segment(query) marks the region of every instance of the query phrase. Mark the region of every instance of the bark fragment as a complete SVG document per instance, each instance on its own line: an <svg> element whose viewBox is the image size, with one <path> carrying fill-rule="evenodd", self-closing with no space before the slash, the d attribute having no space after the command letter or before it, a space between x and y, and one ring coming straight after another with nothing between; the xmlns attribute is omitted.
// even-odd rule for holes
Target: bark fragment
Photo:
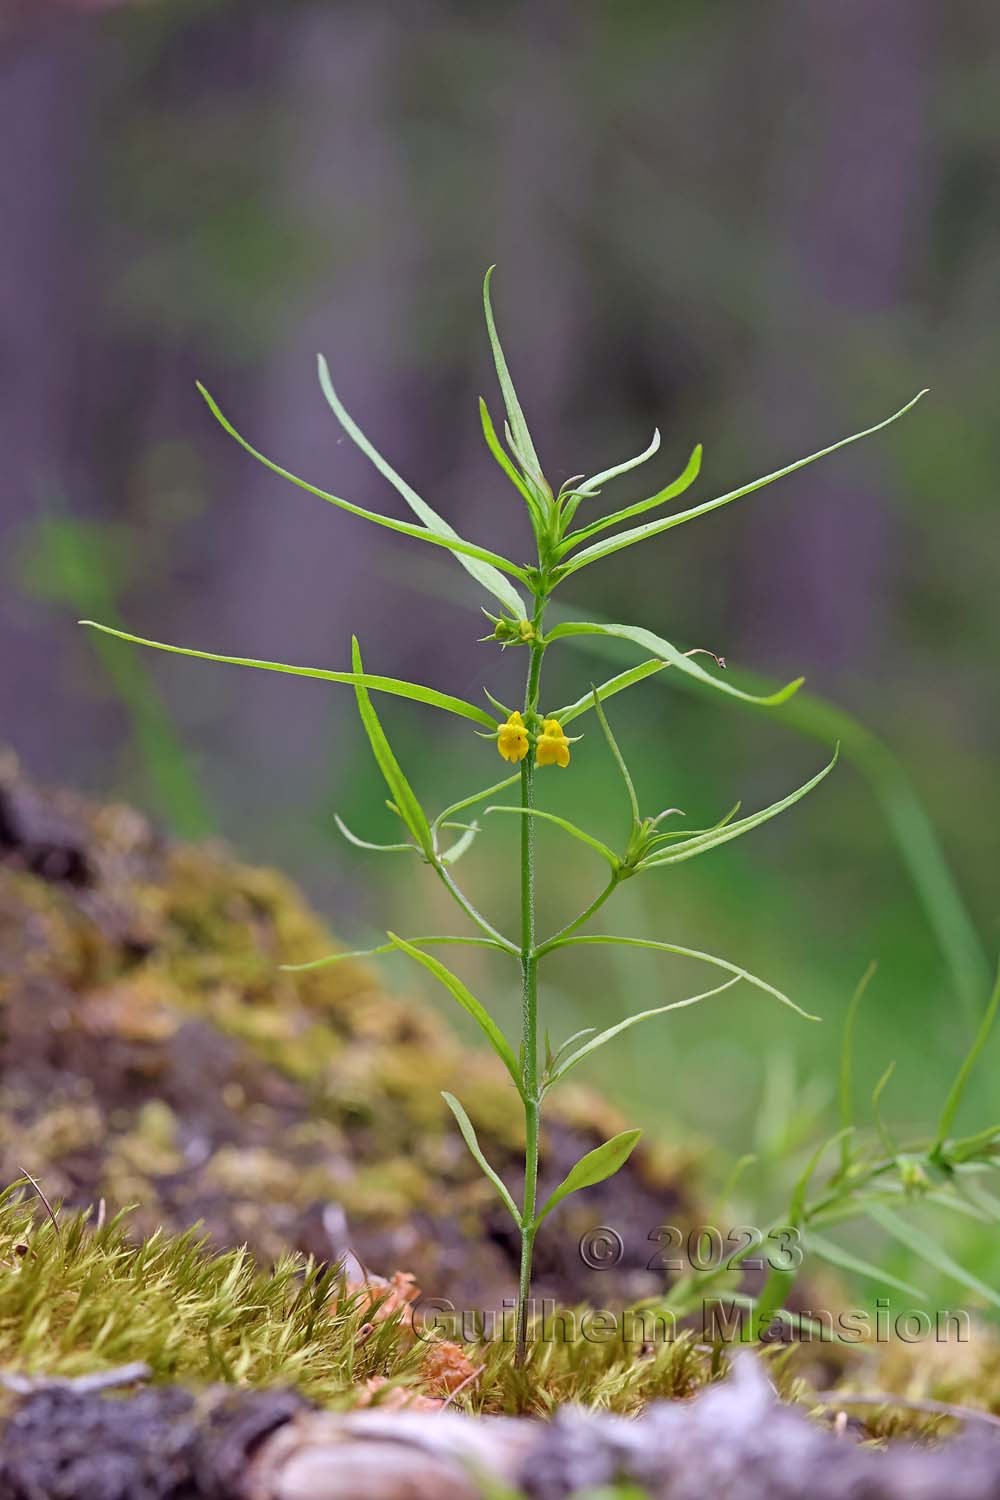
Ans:
<svg viewBox="0 0 1000 1500"><path fill-rule="evenodd" d="M757 1358L738 1356L731 1377L687 1402L658 1402L635 1420L577 1408L562 1408L552 1421L369 1409L344 1414L316 1411L291 1392L214 1391L197 1396L169 1386L122 1399L57 1389L25 1397L0 1436L0 1500L267 1500L487 1500L501 1486L530 1500L561 1500L606 1486L629 1483L654 1500L705 1500L706 1496L738 1495L743 1500L928 1500L996 1500L1000 1493L1000 1440L983 1426L929 1448L899 1441L882 1450L857 1443L843 1423L830 1426L779 1400Z"/></svg>

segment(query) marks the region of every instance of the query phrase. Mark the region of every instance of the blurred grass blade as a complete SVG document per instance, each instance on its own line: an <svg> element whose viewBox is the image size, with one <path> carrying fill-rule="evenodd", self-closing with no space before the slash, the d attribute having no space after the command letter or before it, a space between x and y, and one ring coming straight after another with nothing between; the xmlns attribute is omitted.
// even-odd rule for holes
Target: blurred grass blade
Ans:
<svg viewBox="0 0 1000 1500"><path fill-rule="evenodd" d="M527 586L528 580L525 571L509 560L489 550L467 542L450 531L435 530L405 522L365 509L312 485L268 458L250 444L227 419L206 389L198 382L198 389L221 426L253 457L270 470L300 488L346 511L386 528L448 550L463 559L472 559L516 578ZM525 607L512 587L505 586L504 603L513 608L513 601L517 601L516 613L522 616ZM477 573L477 579L482 583L484 578Z"/></svg>
<svg viewBox="0 0 1000 1500"><path fill-rule="evenodd" d="M901 1218L891 1209L883 1204L867 1204L866 1211L868 1216L896 1241L943 1275L965 1287L995 1307L1000 1308L1000 1292L983 1282L950 1256L937 1242L921 1230Z"/></svg>
<svg viewBox="0 0 1000 1500"><path fill-rule="evenodd" d="M575 934L562 938L555 938L541 945L540 953L568 946L587 944L615 944L659 951L707 963L735 975L768 994L807 1020L818 1021L818 1017L803 1010L781 991L737 965L711 954L658 940L603 934Z"/></svg>
<svg viewBox="0 0 1000 1500"><path fill-rule="evenodd" d="M483 1032L494 1051L505 1065L519 1093L523 1091L516 1059L509 1043L496 1023L482 1004L467 988L458 977L436 959L420 950L412 944L389 932L390 941L431 973L474 1020Z"/></svg>
<svg viewBox="0 0 1000 1500"><path fill-rule="evenodd" d="M669 529L730 503L846 446L872 435L893 423L911 409L927 391L920 392L895 413L873 426L851 435L829 446L735 490L678 514L631 529L607 540L584 549L567 565L563 576L567 576L590 563L600 560L623 548L648 539Z"/></svg>
<svg viewBox="0 0 1000 1500"><path fill-rule="evenodd" d="M456 1097L447 1091L442 1091L442 1097L454 1116L470 1153L484 1174L492 1184L517 1225L521 1227L522 1219L512 1197L502 1179L488 1162L479 1144L475 1130L465 1110Z"/></svg>
<svg viewBox="0 0 1000 1500"><path fill-rule="evenodd" d="M602 856L613 869L618 869L620 862L618 857L606 844L560 816L535 808L496 805L486 808L486 814L505 813L537 818L556 826L577 840L583 843Z"/></svg>
<svg viewBox="0 0 1000 1500"><path fill-rule="evenodd" d="M454 696L408 681L371 674L301 667L277 662L239 657L182 647L141 637L91 620L80 620L79 624L105 633L130 643L170 653L218 663L253 668L371 689L423 703L495 730L496 722L485 710Z"/></svg>
<svg viewBox="0 0 1000 1500"><path fill-rule="evenodd" d="M367 689L356 680L355 690L359 713L374 755L402 819L428 860L433 861L435 853L433 836L425 813L396 759L373 706ZM359 645L356 637L352 637L352 662L356 678L364 676Z"/></svg>
<svg viewBox="0 0 1000 1500"><path fill-rule="evenodd" d="M536 533L540 532L543 522L543 517L540 505L534 493L510 459L500 443L484 399L480 398L479 405L482 428L489 450L502 471L522 496L528 507Z"/></svg>
<svg viewBox="0 0 1000 1500"><path fill-rule="evenodd" d="M988 1039L1000 1007L1000 970L998 970L991 996L977 1033L960 1067L948 1095L938 1123L935 1150L939 1148L950 1133L970 1074Z"/></svg>
<svg viewBox="0 0 1000 1500"><path fill-rule="evenodd" d="M513 384L497 331L491 303L490 284L495 267L491 266L486 273L483 284L483 301L488 334L498 379L512 434L515 450L533 478L544 484L543 473Z"/></svg>
<svg viewBox="0 0 1000 1500"><path fill-rule="evenodd" d="M455 531L395 470L367 438L344 407L332 383L327 363L323 355L318 355L319 380L325 398L345 431L387 481L393 486L428 529L440 537L456 541L461 540ZM458 553L458 561L490 593L511 610L515 617L526 618L525 606L519 594L495 567L476 558Z"/></svg>
<svg viewBox="0 0 1000 1500"><path fill-rule="evenodd" d="M883 1071L872 1092L871 1103L877 1131L887 1156L896 1156L898 1148L892 1139L881 1113L881 1098L895 1071L896 1063L893 1059Z"/></svg>
<svg viewBox="0 0 1000 1500"><path fill-rule="evenodd" d="M636 456L617 465L611 467L594 475L575 487L572 493L577 496L593 496L605 484L645 463L659 450L661 439L659 428L654 428L652 440L645 450Z"/></svg>
<svg viewBox="0 0 1000 1500"><path fill-rule="evenodd" d="M684 470L676 479L654 495L607 516L599 518L565 537L557 552L557 557L562 558L579 545L612 526L622 523L674 499L689 488L699 476L702 456L702 445L697 445L693 451Z"/></svg>
<svg viewBox="0 0 1000 1500"><path fill-rule="evenodd" d="M740 976L734 976L720 985L699 994L630 1016L595 1036L575 1051L554 1070L551 1082L555 1083L586 1057L638 1023L663 1015L671 1011L692 1006L721 993L740 982Z"/></svg>
<svg viewBox="0 0 1000 1500"><path fill-rule="evenodd" d="M839 1074L839 1105L841 1125L845 1131L854 1125L853 1080L854 1032L857 1013L862 999L877 969L876 963L872 960L854 991L848 1006L842 1033ZM842 1141L840 1175L844 1175L850 1166L851 1156L849 1137L845 1136Z"/></svg>
<svg viewBox="0 0 1000 1500"><path fill-rule="evenodd" d="M712 676L699 665L664 638L644 628L612 623L584 622L565 622L556 626L548 635L549 641L577 636L595 636L617 638L634 643L703 684L732 697L764 706L774 706L786 702L798 689L804 679L800 678L789 683L778 691L764 696L749 694L725 681Z"/></svg>
<svg viewBox="0 0 1000 1500"><path fill-rule="evenodd" d="M920 1301L927 1301L926 1294L913 1285L891 1274L875 1264L867 1261L811 1230L804 1237L806 1250L840 1269L892 1287Z"/></svg>
<svg viewBox="0 0 1000 1500"><path fill-rule="evenodd" d="M739 837L782 813L799 801L824 780L837 763L839 746L829 763L809 781L781 800L739 821L726 823L716 829L694 837L676 846L666 853L655 856L644 862L649 868L678 863Z"/></svg>
<svg viewBox="0 0 1000 1500"><path fill-rule="evenodd" d="M537 1227L557 1205L572 1193L597 1184L614 1175L624 1164L634 1149L641 1135L641 1130L634 1129L621 1132L588 1153L578 1161L546 1201L536 1217L533 1228Z"/></svg>
<svg viewBox="0 0 1000 1500"><path fill-rule="evenodd" d="M204 790L184 747L165 702L137 653L122 651L103 638L94 637L92 645L117 697L127 712L140 761L149 777L155 801L172 830L181 837L196 839L207 837L216 826ZM40 571L57 599L68 602L76 613L99 614L112 621L118 621L115 556L103 525L81 523L66 513L61 498L47 495L42 503L44 508L26 559L26 581L38 588L40 580L32 576Z"/></svg>

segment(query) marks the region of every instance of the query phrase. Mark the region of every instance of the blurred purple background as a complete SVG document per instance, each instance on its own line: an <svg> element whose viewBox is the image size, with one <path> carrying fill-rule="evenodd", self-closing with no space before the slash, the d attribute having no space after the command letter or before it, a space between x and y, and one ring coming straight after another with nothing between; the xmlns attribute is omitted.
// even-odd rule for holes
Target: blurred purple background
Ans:
<svg viewBox="0 0 1000 1500"><path fill-rule="evenodd" d="M218 827L246 850L295 868L321 897L376 920L357 884L376 880L332 842L329 807L379 806L349 700L310 684L156 658L116 669L72 623L80 611L111 609L140 634L238 654L341 667L356 628L372 669L407 674L469 694L512 681L520 663L487 657L459 568L325 506L258 467L216 427L193 387L201 378L239 428L278 462L356 502L401 515L400 502L339 432L315 383L315 353L325 351L344 401L383 452L466 535L498 548L526 546L525 518L482 447L475 397L497 403L479 305L481 273L494 261L497 319L543 461L555 482L638 452L656 423L665 436L651 484L680 470L695 440L707 445L697 499L731 487L888 415L925 384L933 394L891 431L580 580L579 601L774 674L805 672L811 687L854 710L900 752L943 836L975 920L995 934L998 366L1000 160L996 82L1000 9L974 0L730 3L370 3L257 0L50 6L35 0L0 19L0 451L3 455L0 734L35 775L137 799L185 828ZM948 983L871 802L849 774L792 829L703 877L686 900L737 939L779 944L775 912L790 918L792 959L839 995L873 950L890 952L903 1008L919 975L933 1010ZM671 717L658 694L635 724L650 781L665 763L714 804L788 788L814 764L782 731L686 701ZM432 778L453 772L417 733L408 746ZM185 764L154 771L165 733ZM567 684L577 692L594 671L583 662Z"/></svg>

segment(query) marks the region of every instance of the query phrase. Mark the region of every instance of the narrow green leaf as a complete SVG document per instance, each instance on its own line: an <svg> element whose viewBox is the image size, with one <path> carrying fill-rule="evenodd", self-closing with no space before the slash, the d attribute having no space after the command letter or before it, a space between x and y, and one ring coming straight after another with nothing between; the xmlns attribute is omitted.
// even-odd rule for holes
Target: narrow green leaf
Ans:
<svg viewBox="0 0 1000 1500"><path fill-rule="evenodd" d="M689 829L681 828L656 835L650 842L650 847L655 848L659 845L709 834L725 827L732 822L742 803L738 800L717 823L708 827L700 829ZM677 809L672 811L681 812Z"/></svg>
<svg viewBox="0 0 1000 1500"><path fill-rule="evenodd" d="M446 821L450 821L457 814L469 808L506 789L515 783L519 783L521 778L519 770L512 775L489 787L468 796L452 804L435 818L432 826L439 827Z"/></svg>
<svg viewBox="0 0 1000 1500"><path fill-rule="evenodd" d="M949 1162L958 1163L968 1161L995 1146L1000 1148L1000 1122L968 1137L947 1141L947 1154Z"/></svg>
<svg viewBox="0 0 1000 1500"><path fill-rule="evenodd" d="M276 474L309 493L330 503L339 508L383 527L445 549L464 559L473 559L514 577L528 587L526 571L509 560L487 549L468 542L454 534L440 532L370 511L314 486L271 460L256 449L240 434L224 415L205 387L198 383L198 389L218 422L252 457ZM516 593L510 588L511 601L518 600L515 613L523 614L524 607ZM477 574L478 581L483 582L483 577Z"/></svg>
<svg viewBox="0 0 1000 1500"><path fill-rule="evenodd" d="M713 965L746 980L750 984L770 995L807 1020L818 1021L819 1017L804 1011L779 990L739 966L710 954L657 940L602 934L576 934L563 938L557 938L541 945L539 954L567 946L586 944L614 944L654 950L692 959Z"/></svg>
<svg viewBox="0 0 1000 1500"><path fill-rule="evenodd" d="M702 683L735 698L760 705L774 706L783 703L796 692L804 679L800 677L773 694L761 696L749 694L711 675L667 640L643 628L617 624L600 624L592 622L566 622L555 627L548 635L548 641L575 636L588 635L616 638L632 642Z"/></svg>
<svg viewBox="0 0 1000 1500"><path fill-rule="evenodd" d="M892 1275L879 1266L855 1255L834 1242L810 1230L804 1237L805 1249L841 1269L892 1287L920 1301L926 1301L926 1294L912 1284Z"/></svg>
<svg viewBox="0 0 1000 1500"><path fill-rule="evenodd" d="M654 658L618 674L599 686L596 691L601 702L668 668L672 663L661 658ZM593 708L593 691L551 715L564 725ZM688 657L703 655L710 656L723 670L726 664L724 659L706 648L693 648L682 653ZM596 650L605 651L609 648L597 646Z"/></svg>
<svg viewBox="0 0 1000 1500"><path fill-rule="evenodd" d="M841 1125L845 1130L854 1123L853 1077L854 1030L857 1013L862 999L876 971L877 965L872 960L857 986L849 1003L842 1032L839 1077L839 1102ZM850 1145L846 1136L842 1143L840 1175L845 1175L850 1165Z"/></svg>
<svg viewBox="0 0 1000 1500"><path fill-rule="evenodd" d="M983 1186L978 1175L973 1175L977 1168L959 1167L952 1178L955 1191L977 1208L989 1222L1000 1223L1000 1199Z"/></svg>
<svg viewBox="0 0 1000 1500"><path fill-rule="evenodd" d="M454 1116L470 1153L484 1174L492 1184L518 1227L522 1225L522 1217L501 1177L489 1163L479 1144L475 1130L465 1110L456 1097L447 1091L442 1091L442 1097Z"/></svg>
<svg viewBox="0 0 1000 1500"><path fill-rule="evenodd" d="M575 488L573 494L586 497L596 494L604 484L644 464L659 450L661 440L659 429L655 427L652 440L645 450L636 456L619 464L593 475Z"/></svg>
<svg viewBox="0 0 1000 1500"><path fill-rule="evenodd" d="M569 821L557 815L534 808L525 808L518 806L493 805L485 809L486 814L505 813L537 818L555 825L602 856L614 870L621 864L614 852L600 840L588 834Z"/></svg>
<svg viewBox="0 0 1000 1500"><path fill-rule="evenodd" d="M621 1132L583 1156L574 1166L550 1196L537 1215L532 1228L537 1227L557 1205L572 1193L597 1184L614 1175L628 1159L642 1134L641 1130L635 1129Z"/></svg>
<svg viewBox="0 0 1000 1500"><path fill-rule="evenodd" d="M950 1211L975 1220L980 1223L992 1223L992 1213L967 1198L946 1190L925 1191L921 1198L923 1202L941 1207ZM905 1199L907 1195L904 1188L900 1187L897 1191L897 1196Z"/></svg>
<svg viewBox="0 0 1000 1500"><path fill-rule="evenodd" d="M643 863L650 868L679 863L739 837L775 817L802 799L828 775L838 760L839 746L831 760L816 776L780 801L741 820L725 824L719 828L694 837L673 847L669 852L654 856Z"/></svg>
<svg viewBox="0 0 1000 1500"><path fill-rule="evenodd" d="M490 286L492 275L495 268L491 266L486 273L483 285L484 310L489 338L497 375L512 432L514 444L522 461L535 479L542 480L543 474L510 374L497 331L491 303Z"/></svg>
<svg viewBox="0 0 1000 1500"><path fill-rule="evenodd" d="M700 473L702 449L699 444L693 451L683 472L669 484L652 496L604 517L599 518L565 537L557 552L560 559L592 537L613 526L624 522L672 500L687 490L695 481Z"/></svg>
<svg viewBox="0 0 1000 1500"><path fill-rule="evenodd" d="M785 1304L797 1277L797 1270L788 1270L771 1267L759 1294L752 1304L753 1314L752 1337L760 1341L770 1328L775 1318L785 1311Z"/></svg>
<svg viewBox="0 0 1000 1500"><path fill-rule="evenodd" d="M536 532L541 529L543 519L541 509L534 492L511 461L499 441L487 406L484 399L480 397L479 403L482 428L489 449L495 460L506 476L522 496L528 507Z"/></svg>
<svg viewBox="0 0 1000 1500"><path fill-rule="evenodd" d="M935 1147L939 1148L951 1131L970 1074L988 1039L1000 1007L1000 969L998 971L991 996L976 1035L960 1067L948 1095L939 1120Z"/></svg>
<svg viewBox="0 0 1000 1500"><path fill-rule="evenodd" d="M503 1062L519 1093L522 1093L522 1084L516 1059L509 1043L496 1023L485 1008L454 973L429 954L423 952L390 931L388 935L393 944L420 964L439 980L457 1002L477 1023L493 1049Z"/></svg>
<svg viewBox="0 0 1000 1500"><path fill-rule="evenodd" d="M361 430L343 405L332 383L327 363L323 355L318 355L319 381L325 398L343 428L379 472L397 491L429 530L439 537L453 542L462 540L452 526L441 517L398 473L378 451ZM497 568L472 556L457 553L459 562L488 592L498 599L519 618L526 618L525 606L520 596Z"/></svg>
<svg viewBox="0 0 1000 1500"><path fill-rule="evenodd" d="M586 1036L594 1034L596 1027L583 1028L572 1034L554 1051L549 1046L547 1058L548 1070L550 1074L573 1043Z"/></svg>
<svg viewBox="0 0 1000 1500"><path fill-rule="evenodd" d="M596 690L598 698L602 702L656 673L663 671L670 664L659 658L655 658L620 673L598 686ZM576 718L593 708L593 690L570 704L552 714L564 726Z"/></svg>
<svg viewBox="0 0 1000 1500"><path fill-rule="evenodd" d="M699 994L630 1016L594 1037L579 1048L558 1067L552 1077L553 1084L563 1078L567 1073L587 1056L594 1052L634 1025L678 1009L689 1007L719 994L740 982L741 976L735 976L722 984Z"/></svg>
<svg viewBox="0 0 1000 1500"><path fill-rule="evenodd" d="M421 806L392 751L366 688L356 681L355 692L360 716L374 755L402 819L428 860L434 861L434 842L429 823ZM352 662L356 679L363 676L362 662L357 638L352 636Z"/></svg>
<svg viewBox="0 0 1000 1500"><path fill-rule="evenodd" d="M316 970L347 960L361 960L398 951L398 943L387 942L365 950L337 951L303 963L279 965L281 972L300 973ZM429 935L407 939L412 946L443 946L448 945L481 947L505 951L499 942L483 937L440 935Z"/></svg>
<svg viewBox="0 0 1000 1500"><path fill-rule="evenodd" d="M894 1156L898 1149L892 1139L883 1121L880 1105L881 1097L895 1070L896 1064L894 1060L889 1063L876 1084L872 1094L872 1106L877 1130L887 1155Z"/></svg>
<svg viewBox="0 0 1000 1500"><path fill-rule="evenodd" d="M419 684L373 674L335 671L297 666L264 660L246 658L182 647L145 638L90 620L81 620L77 623L134 644L178 655L225 664L248 667L370 689L424 703L495 730L496 722L484 709L459 698Z"/></svg>
<svg viewBox="0 0 1000 1500"><path fill-rule="evenodd" d="M334 813L334 821L342 835L354 846L367 851L382 852L417 852L416 846L411 843L384 844L366 841L355 835L338 815Z"/></svg>
<svg viewBox="0 0 1000 1500"><path fill-rule="evenodd" d="M921 391L897 412L871 427L841 440L815 453L786 466L740 488L678 514L621 533L605 541L584 549L565 568L564 576L637 542L643 541L664 531L716 509L763 487L841 448L873 434L888 426L909 411L927 391Z"/></svg>
<svg viewBox="0 0 1000 1500"><path fill-rule="evenodd" d="M867 1205L866 1211L869 1217L894 1239L935 1269L981 1297L993 1306L1000 1308L1000 1292L983 1282L950 1256L935 1240L919 1229L901 1218L890 1208L878 1203Z"/></svg>
<svg viewBox="0 0 1000 1500"><path fill-rule="evenodd" d="M530 461L519 447L510 426L509 422L505 421L504 426L504 434L508 447L520 466L523 475L529 487L533 489L538 504L544 508L546 503L551 497L551 490L543 476L534 472Z"/></svg>
<svg viewBox="0 0 1000 1500"><path fill-rule="evenodd" d="M634 785L623 756L610 728L607 718L602 708L596 687L592 689L593 705L597 714L601 727L625 785L631 811L633 833L638 829L641 819Z"/></svg>

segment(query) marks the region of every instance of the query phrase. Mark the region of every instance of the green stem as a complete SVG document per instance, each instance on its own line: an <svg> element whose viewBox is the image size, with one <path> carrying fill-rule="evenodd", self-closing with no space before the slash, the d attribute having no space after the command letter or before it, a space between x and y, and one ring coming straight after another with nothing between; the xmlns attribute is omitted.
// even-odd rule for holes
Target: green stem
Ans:
<svg viewBox="0 0 1000 1500"><path fill-rule="evenodd" d="M537 1043L537 983L538 955L536 951L534 884L534 818L525 815L521 820L520 867L522 1007L522 1076L525 1117L525 1179L522 1212L520 1269L516 1321L515 1366L522 1367L527 1355L527 1329L535 1222L539 1151L539 1124L540 1102ZM538 639L531 648L524 704L524 719L531 731L536 727L541 667L544 644ZM527 811L534 807L534 754L531 750L521 763L521 807ZM537 599L533 622L538 637L545 604L544 596Z"/></svg>

